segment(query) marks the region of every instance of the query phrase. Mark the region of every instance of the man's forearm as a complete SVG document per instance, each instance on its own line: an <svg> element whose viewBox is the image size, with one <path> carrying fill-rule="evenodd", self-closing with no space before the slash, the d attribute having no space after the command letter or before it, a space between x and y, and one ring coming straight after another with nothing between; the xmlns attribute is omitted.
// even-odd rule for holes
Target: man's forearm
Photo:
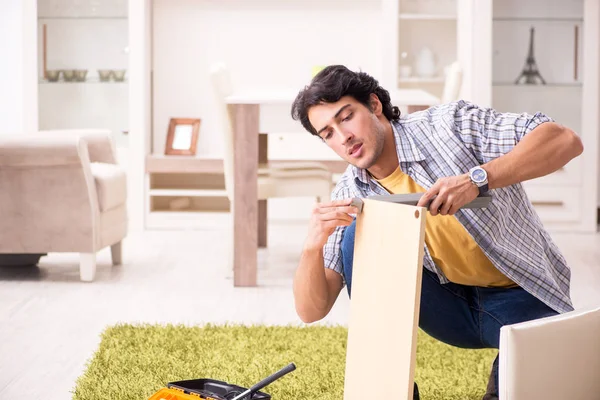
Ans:
<svg viewBox="0 0 600 400"><path fill-rule="evenodd" d="M294 294L297 313L304 322L313 322L322 319L329 312L331 305L329 289L324 268L323 254L321 249L305 249L302 254L300 262L294 278Z"/></svg>
<svg viewBox="0 0 600 400"><path fill-rule="evenodd" d="M567 164L570 160L582 153L583 147L581 140L574 132L555 123L546 122L540 125L528 134L508 153L483 165L488 174L489 188L493 189L503 187L550 174Z"/></svg>

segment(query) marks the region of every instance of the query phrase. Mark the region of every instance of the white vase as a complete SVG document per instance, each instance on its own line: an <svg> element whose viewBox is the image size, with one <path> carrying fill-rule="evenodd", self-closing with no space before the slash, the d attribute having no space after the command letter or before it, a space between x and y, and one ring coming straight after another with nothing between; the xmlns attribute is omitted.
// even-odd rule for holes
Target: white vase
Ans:
<svg viewBox="0 0 600 400"><path fill-rule="evenodd" d="M417 75L422 78L429 77L433 77L436 72L435 57L433 51L427 47L423 47L418 54L416 60L415 70Z"/></svg>

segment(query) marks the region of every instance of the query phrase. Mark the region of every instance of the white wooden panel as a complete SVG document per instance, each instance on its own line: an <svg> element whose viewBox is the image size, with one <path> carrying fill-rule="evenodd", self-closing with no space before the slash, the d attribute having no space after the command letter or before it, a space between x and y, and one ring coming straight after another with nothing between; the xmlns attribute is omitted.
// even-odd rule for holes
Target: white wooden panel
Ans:
<svg viewBox="0 0 600 400"><path fill-rule="evenodd" d="M350 310L344 395L344 400L361 400L366 397L376 399L412 400L417 327L419 314L425 225L424 208L365 199L363 210L357 219L354 255L352 295Z"/></svg>
<svg viewBox="0 0 600 400"><path fill-rule="evenodd" d="M487 107L491 105L491 85L492 65L491 52L492 32L492 0L458 0L457 27L457 48L458 60L463 71L460 98L471 101L482 106Z"/></svg>
<svg viewBox="0 0 600 400"><path fill-rule="evenodd" d="M554 185L533 185L529 182L524 182L523 186L543 223L560 222L576 222L582 217L581 202L581 193L582 191L580 186Z"/></svg>
<svg viewBox="0 0 600 400"><path fill-rule="evenodd" d="M561 400L565 399L584 400L595 398L600 391L600 381L597 376L600 371L600 338L597 333L600 329L600 308L596 307L589 309L576 311L551 317L502 327L500 337L499 394L503 400L523 400L530 399Z"/></svg>

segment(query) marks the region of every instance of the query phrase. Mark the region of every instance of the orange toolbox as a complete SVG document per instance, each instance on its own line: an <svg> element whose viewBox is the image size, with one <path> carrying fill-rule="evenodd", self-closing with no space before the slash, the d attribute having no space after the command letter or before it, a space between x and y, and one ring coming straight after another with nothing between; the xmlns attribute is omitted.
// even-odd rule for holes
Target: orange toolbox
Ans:
<svg viewBox="0 0 600 400"><path fill-rule="evenodd" d="M288 373L296 369L295 364L291 363L282 369L264 379L250 388L246 388L218 380L210 379L203 379L187 380L168 383L166 388L163 388L149 398L149 400L197 400L201 399L210 400L270 400L272 396L259 390Z"/></svg>

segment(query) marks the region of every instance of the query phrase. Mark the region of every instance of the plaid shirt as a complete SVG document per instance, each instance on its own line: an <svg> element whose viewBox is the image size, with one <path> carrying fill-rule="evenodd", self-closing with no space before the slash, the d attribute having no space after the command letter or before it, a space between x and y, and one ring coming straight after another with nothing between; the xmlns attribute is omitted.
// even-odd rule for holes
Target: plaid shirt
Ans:
<svg viewBox="0 0 600 400"><path fill-rule="evenodd" d="M552 119L540 113L533 115L525 114L499 113L489 108L481 108L464 100L438 106L402 117L399 121L392 122L400 168L421 186L427 190L440 178L467 173L472 167L486 163L508 152L528 133L540 124ZM460 209L455 215L494 265L509 278L527 291L558 312L565 312L573 310L570 294L570 271L563 256L543 226L520 183L511 186L490 190L493 200L486 209ZM332 193L332 200L389 194L364 170L350 165ZM325 267L342 274L342 263L340 247L344 227L338 227L330 237L324 248ZM437 274L443 284L449 281L435 264L426 246L423 267Z"/></svg>

